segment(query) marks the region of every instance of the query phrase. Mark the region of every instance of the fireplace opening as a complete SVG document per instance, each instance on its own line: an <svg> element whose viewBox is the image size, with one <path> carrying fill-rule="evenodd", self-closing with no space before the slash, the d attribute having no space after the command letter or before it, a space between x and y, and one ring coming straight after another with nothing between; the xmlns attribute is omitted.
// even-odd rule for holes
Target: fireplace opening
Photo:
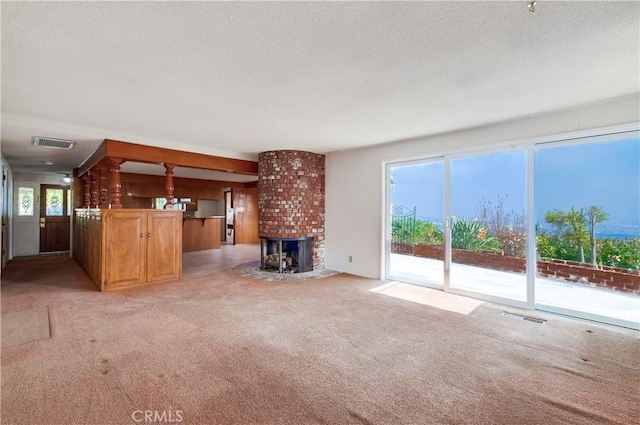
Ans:
<svg viewBox="0 0 640 425"><path fill-rule="evenodd" d="M279 273L299 273L313 271L313 257L312 253L313 247L313 238L273 238L261 237L261 270L269 271Z"/></svg>

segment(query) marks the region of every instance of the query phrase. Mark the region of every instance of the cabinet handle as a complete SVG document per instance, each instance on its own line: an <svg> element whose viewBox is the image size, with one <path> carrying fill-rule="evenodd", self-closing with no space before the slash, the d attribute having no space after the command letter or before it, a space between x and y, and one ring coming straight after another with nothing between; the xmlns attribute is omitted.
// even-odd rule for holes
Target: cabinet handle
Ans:
<svg viewBox="0 0 640 425"><path fill-rule="evenodd" d="M147 236L149 239L151 237L151 233L148 233Z"/></svg>
<svg viewBox="0 0 640 425"><path fill-rule="evenodd" d="M144 238L144 233L140 233L140 238Z"/></svg>

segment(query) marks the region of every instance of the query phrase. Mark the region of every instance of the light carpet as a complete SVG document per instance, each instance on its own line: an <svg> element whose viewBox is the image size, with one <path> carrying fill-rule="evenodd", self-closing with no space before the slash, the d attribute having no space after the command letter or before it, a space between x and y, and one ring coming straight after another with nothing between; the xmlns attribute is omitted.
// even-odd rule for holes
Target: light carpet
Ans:
<svg viewBox="0 0 640 425"><path fill-rule="evenodd" d="M564 320L550 320L544 325L502 317L502 308L486 301L466 315L369 291L384 282L341 274L315 280L271 282L238 277L228 269L205 275L208 266L204 260L196 278L100 294L75 262L51 264L55 271L30 277L9 264L3 274L2 308L15 310L49 306L53 337L2 349L2 423L9 425L136 424L141 411L148 410L176 423L179 411L182 424L225 425L273 425L534 424L639 424L640 412L640 346L637 333L623 333L595 325Z"/></svg>
<svg viewBox="0 0 640 425"><path fill-rule="evenodd" d="M39 307L26 310L4 313L0 316L1 324L1 347L6 348L51 337L50 336L49 315L47 306Z"/></svg>

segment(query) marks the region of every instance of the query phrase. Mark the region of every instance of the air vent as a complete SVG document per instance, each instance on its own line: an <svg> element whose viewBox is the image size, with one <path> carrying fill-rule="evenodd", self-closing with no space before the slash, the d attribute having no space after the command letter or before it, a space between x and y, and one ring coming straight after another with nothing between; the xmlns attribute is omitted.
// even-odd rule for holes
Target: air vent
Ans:
<svg viewBox="0 0 640 425"><path fill-rule="evenodd" d="M71 141L50 138L40 137L33 137L33 144L36 146L40 146L59 149L69 149L74 148L75 142Z"/></svg>
<svg viewBox="0 0 640 425"><path fill-rule="evenodd" d="M526 316L509 312L505 311L503 311L501 316L512 318L518 320L530 321L531 322L541 324L545 324L546 320L533 317L529 316Z"/></svg>

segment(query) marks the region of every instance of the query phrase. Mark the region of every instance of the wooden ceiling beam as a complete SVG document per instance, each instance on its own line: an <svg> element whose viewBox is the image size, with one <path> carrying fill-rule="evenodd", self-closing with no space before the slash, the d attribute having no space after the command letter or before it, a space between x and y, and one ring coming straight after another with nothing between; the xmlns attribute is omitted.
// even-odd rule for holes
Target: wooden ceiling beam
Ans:
<svg viewBox="0 0 640 425"><path fill-rule="evenodd" d="M162 164L169 163L178 166L235 173L247 175L258 175L258 163L254 161L243 160L196 153L143 145L109 139L105 139L101 145L86 159L80 165L77 169L77 177L81 176L107 158L121 158L125 161Z"/></svg>
<svg viewBox="0 0 640 425"><path fill-rule="evenodd" d="M105 139L104 143L106 148L106 156L122 158L128 161L148 163L169 163L179 166L211 170L230 172L241 174L254 175L258 175L258 164L254 161L243 160L169 149L143 145L113 140L109 139Z"/></svg>

